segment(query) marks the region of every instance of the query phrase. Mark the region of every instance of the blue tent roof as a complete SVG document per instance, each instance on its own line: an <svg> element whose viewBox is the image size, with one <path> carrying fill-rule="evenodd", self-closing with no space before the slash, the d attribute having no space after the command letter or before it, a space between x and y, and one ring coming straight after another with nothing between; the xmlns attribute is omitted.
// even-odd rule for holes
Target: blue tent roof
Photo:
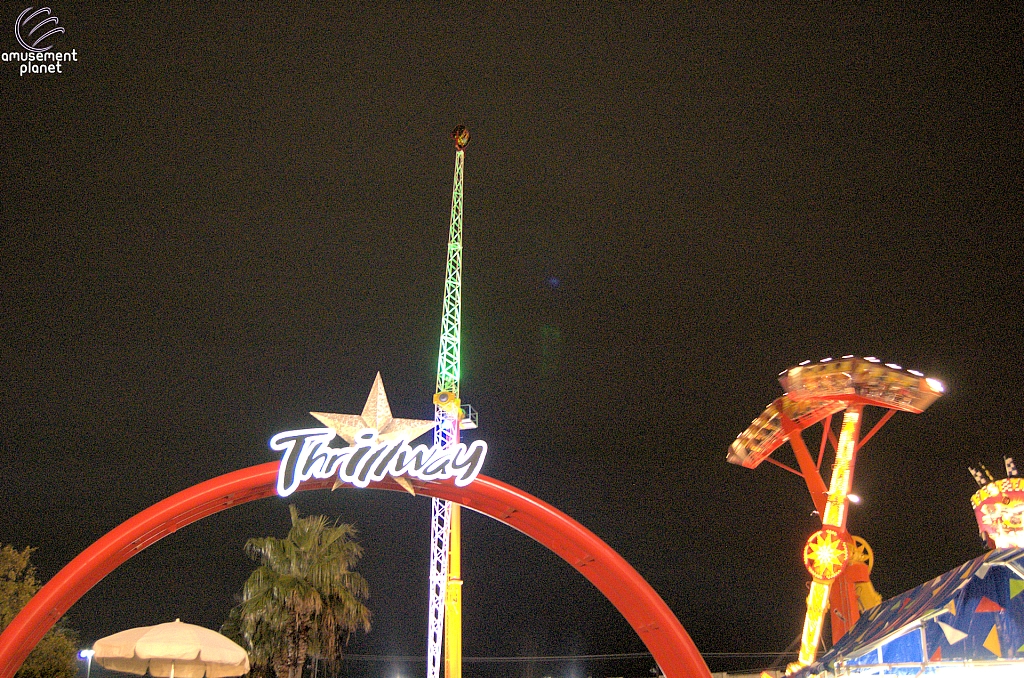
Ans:
<svg viewBox="0 0 1024 678"><path fill-rule="evenodd" d="M1004 660L1024 660L1024 594L1024 549L996 549L903 594L886 601L865 613L849 632L816 663L796 674L802 677L825 671L834 671L836 664L841 662L851 669L859 665L889 665L888 674L916 673L922 663ZM916 668L905 666L906 671L900 670L899 664L917 664Z"/></svg>

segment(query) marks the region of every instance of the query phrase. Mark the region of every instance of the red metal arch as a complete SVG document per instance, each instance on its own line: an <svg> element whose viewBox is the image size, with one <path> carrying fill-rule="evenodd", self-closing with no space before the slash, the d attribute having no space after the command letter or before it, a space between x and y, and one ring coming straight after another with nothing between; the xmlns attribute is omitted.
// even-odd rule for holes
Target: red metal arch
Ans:
<svg viewBox="0 0 1024 678"><path fill-rule="evenodd" d="M460 488L448 483L414 483L417 493L456 502L513 527L541 543L573 566L601 591L631 624L668 678L709 678L711 673L684 628L658 594L621 556L585 527L548 504L512 486L481 475L471 485ZM0 678L12 678L43 635L82 595L116 567L166 535L207 516L239 504L274 495L279 462L271 462L222 475L171 496L126 521L87 548L48 582L0 635ZM305 482L299 490L330 488L333 480ZM371 484L370 488L404 491L390 479Z"/></svg>

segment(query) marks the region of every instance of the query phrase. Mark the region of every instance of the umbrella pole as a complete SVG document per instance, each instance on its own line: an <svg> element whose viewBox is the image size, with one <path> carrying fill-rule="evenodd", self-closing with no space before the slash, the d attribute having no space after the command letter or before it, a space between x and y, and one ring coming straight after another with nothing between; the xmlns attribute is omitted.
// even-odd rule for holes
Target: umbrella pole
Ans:
<svg viewBox="0 0 1024 678"><path fill-rule="evenodd" d="M169 678L174 678L174 662L172 659L172 662L170 674Z"/></svg>

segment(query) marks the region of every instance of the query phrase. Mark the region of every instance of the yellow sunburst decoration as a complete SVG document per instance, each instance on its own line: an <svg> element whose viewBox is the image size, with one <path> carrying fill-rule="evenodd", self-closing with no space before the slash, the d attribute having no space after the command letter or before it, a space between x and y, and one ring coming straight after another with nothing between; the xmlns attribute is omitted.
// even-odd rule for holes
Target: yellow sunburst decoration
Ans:
<svg viewBox="0 0 1024 678"><path fill-rule="evenodd" d="M842 573L850 559L853 548L849 536L829 527L824 527L809 538L805 546L803 558L805 566L815 581L822 583L831 583Z"/></svg>

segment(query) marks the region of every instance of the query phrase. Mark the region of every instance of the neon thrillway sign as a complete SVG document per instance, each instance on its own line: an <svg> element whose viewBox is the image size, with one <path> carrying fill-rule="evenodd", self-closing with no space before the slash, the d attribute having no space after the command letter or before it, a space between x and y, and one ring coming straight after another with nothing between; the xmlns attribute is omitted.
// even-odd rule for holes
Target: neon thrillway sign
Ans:
<svg viewBox="0 0 1024 678"><path fill-rule="evenodd" d="M336 414L317 412L310 413L327 427L287 431L277 434L270 440L270 448L282 453L277 482L278 495L288 497L306 480L336 477L338 483L350 483L362 488L389 475L408 490L412 491L406 476L426 481L452 479L458 487L465 487L479 475L488 448L484 441L475 441L468 445L461 443L447 446L418 444L413 446L409 443L435 427L433 420L402 419L393 417L381 377L378 372L361 415ZM349 444L345 447L329 447L336 435Z"/></svg>
<svg viewBox="0 0 1024 678"><path fill-rule="evenodd" d="M426 481L453 478L457 486L466 486L478 476L486 456L487 448L485 441L478 440L468 445L460 443L444 448L422 444L411 446L407 438L380 441L376 429L364 429L358 432L353 443L343 448L333 448L328 445L336 437L336 432L328 427L281 432L270 440L270 448L283 453L278 473L277 492L283 498L293 493L301 483L312 478L327 479L336 476L341 481L364 487L387 476L399 477L408 476Z"/></svg>

